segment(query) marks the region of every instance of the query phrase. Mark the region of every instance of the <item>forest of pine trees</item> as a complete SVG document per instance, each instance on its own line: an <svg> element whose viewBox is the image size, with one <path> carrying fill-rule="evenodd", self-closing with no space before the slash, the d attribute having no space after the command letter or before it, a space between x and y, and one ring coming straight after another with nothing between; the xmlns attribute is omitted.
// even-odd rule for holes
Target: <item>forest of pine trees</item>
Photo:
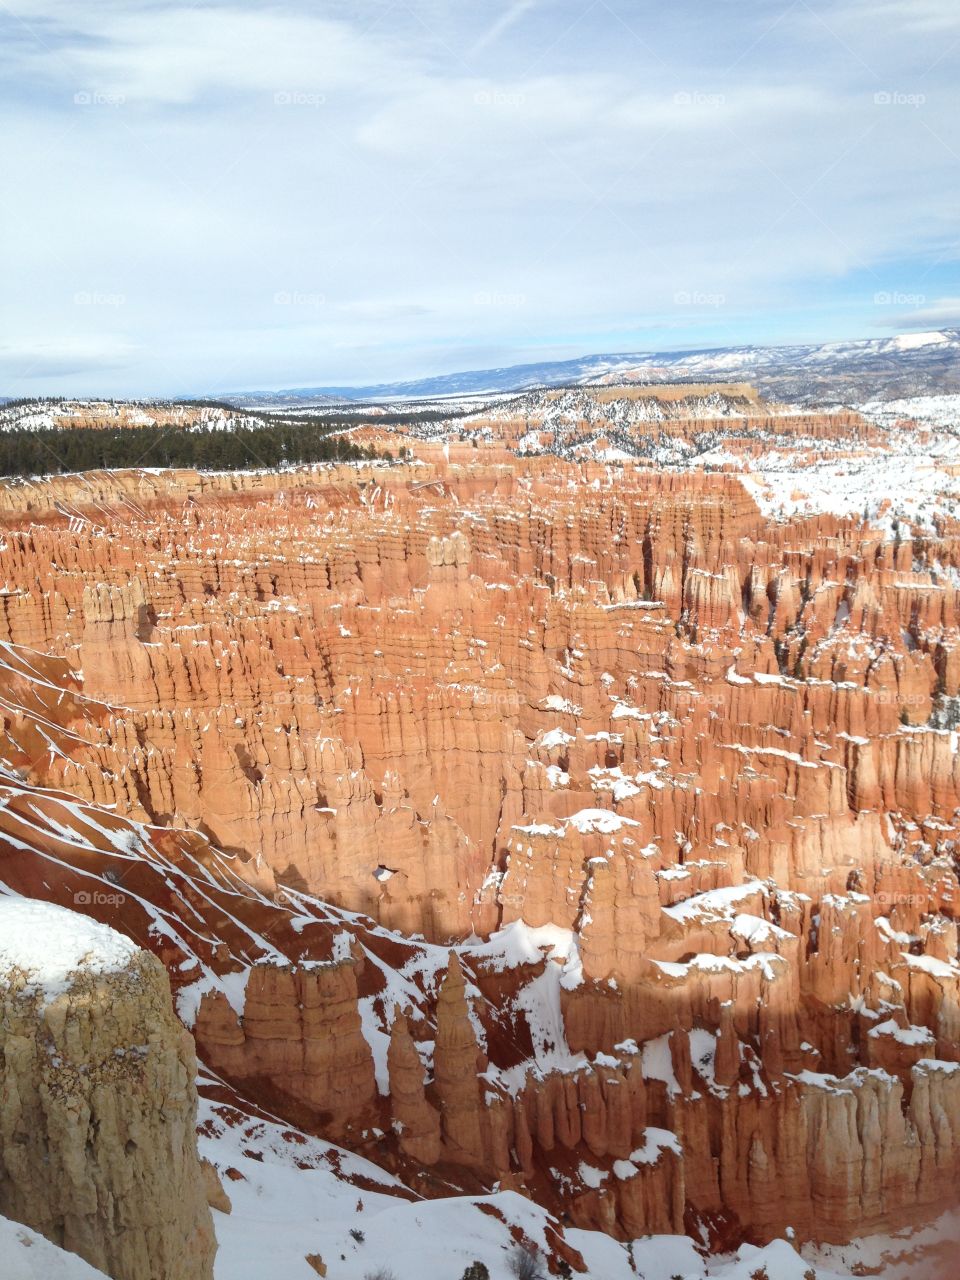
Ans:
<svg viewBox="0 0 960 1280"><path fill-rule="evenodd" d="M254 470L325 461L354 461L378 457L377 452L357 446L341 435L332 435L329 423L296 421L220 430L201 427L187 430L160 426L130 428L10 429L0 433L0 476L27 476L92 470L143 467L179 467L206 470Z"/></svg>

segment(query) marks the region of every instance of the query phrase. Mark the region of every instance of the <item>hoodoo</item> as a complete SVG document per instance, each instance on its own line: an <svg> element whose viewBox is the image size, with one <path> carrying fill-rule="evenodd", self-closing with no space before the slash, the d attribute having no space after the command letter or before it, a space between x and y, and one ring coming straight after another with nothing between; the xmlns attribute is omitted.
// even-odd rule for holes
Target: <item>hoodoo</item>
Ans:
<svg viewBox="0 0 960 1280"><path fill-rule="evenodd" d="M544 396L487 415L477 447L439 459L411 432L407 460L254 475L115 472L0 487L3 531L0 683L5 710L0 879L14 893L76 910L128 940L132 957L43 1002L27 979L12 987L2 1210L117 1276L136 1275L145 1249L177 1280L208 1273L213 1250L206 1198L191 1147L194 1062L172 1010L196 1038L214 1133L246 1114L289 1126L288 1147L338 1142L337 1175L353 1159L416 1203L513 1195L547 1218L552 1264L590 1257L562 1231L604 1233L624 1263L639 1238L687 1234L707 1251L789 1240L806 1253L868 1234L918 1230L952 1209L960 1166L959 759L956 749L960 540L948 513L894 536L879 516L776 505L757 448L769 430L795 459L810 431L844 456L867 439L910 452L914 440L850 414L783 414L738 398L710 432L724 439L724 470L579 456L575 450L511 453L517 414L542 420L562 442L569 413L619 414L619 431L645 441L653 421L609 390ZM221 1182L207 1184L219 1223L251 1179L211 1143ZM698 439L704 424L671 409L669 448ZM474 429L469 416L443 427L451 440Z"/></svg>

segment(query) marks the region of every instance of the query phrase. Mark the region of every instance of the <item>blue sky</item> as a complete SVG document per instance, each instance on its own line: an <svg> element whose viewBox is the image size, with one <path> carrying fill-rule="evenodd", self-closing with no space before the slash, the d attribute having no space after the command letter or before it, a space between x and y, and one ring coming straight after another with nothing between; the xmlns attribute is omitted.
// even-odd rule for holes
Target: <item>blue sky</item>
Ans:
<svg viewBox="0 0 960 1280"><path fill-rule="evenodd" d="M167 3L162 0L0 0L0 152L3 162L0 394L166 394L384 380L592 352L873 336L960 323L960 4L955 0L678 0L674 4L575 0L360 0L326 3Z"/></svg>

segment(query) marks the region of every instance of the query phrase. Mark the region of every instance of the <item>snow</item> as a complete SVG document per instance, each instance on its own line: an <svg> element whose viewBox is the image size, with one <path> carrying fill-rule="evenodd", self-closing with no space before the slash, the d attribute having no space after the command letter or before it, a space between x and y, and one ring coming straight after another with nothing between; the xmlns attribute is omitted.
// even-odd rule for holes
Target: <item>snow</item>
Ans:
<svg viewBox="0 0 960 1280"><path fill-rule="evenodd" d="M934 1036L929 1029L912 1025L902 1029L892 1018L870 1029L868 1033L869 1037L891 1036L899 1043L909 1046L923 1045L928 1046L935 1046L936 1041Z"/></svg>
<svg viewBox="0 0 960 1280"><path fill-rule="evenodd" d="M937 427L954 427L960 424L960 393L923 395L891 400L877 400L868 402L860 406L860 411L872 421L884 426L891 427L904 420L912 420Z"/></svg>
<svg viewBox="0 0 960 1280"><path fill-rule="evenodd" d="M715 1084L715 1064L717 1040L713 1032L702 1028L692 1028L689 1034L691 1060L693 1067L714 1093L721 1094L727 1092Z"/></svg>
<svg viewBox="0 0 960 1280"><path fill-rule="evenodd" d="M548 837L550 836L561 838L564 833L564 829L547 823L534 823L515 826L511 829L523 834Z"/></svg>
<svg viewBox="0 0 960 1280"><path fill-rule="evenodd" d="M640 824L635 820L605 809L593 808L584 808L565 818L557 820L558 826L542 822L515 826L511 829L522 834L550 837L562 840L569 825L582 834L614 834L625 827L635 827Z"/></svg>
<svg viewBox="0 0 960 1280"><path fill-rule="evenodd" d="M770 946L778 941L784 942L793 937L788 931L760 917L742 913L735 916L729 932L733 938L744 941L751 946Z"/></svg>
<svg viewBox="0 0 960 1280"><path fill-rule="evenodd" d="M659 1080L666 1084L669 1095L673 1098L682 1092L674 1071L670 1047L670 1033L645 1042L642 1049L642 1067L644 1078Z"/></svg>
<svg viewBox="0 0 960 1280"><path fill-rule="evenodd" d="M535 1062L542 1072L576 1070L587 1065L584 1054L573 1054L567 1042L560 1001L561 975L557 965L548 965L544 972L523 987L516 998L516 1005L525 1014L533 1046Z"/></svg>
<svg viewBox="0 0 960 1280"><path fill-rule="evenodd" d="M931 396L898 401L872 401L857 408L883 434L869 444L852 437L804 448L801 442L772 438L769 446L749 462L740 479L763 513L770 517L824 513L867 519L889 537L908 534L910 528L930 529L937 514L955 514L960 496L960 477L951 473L960 459L960 396ZM925 426L925 434L903 423L911 418ZM730 460L743 467L743 458ZM711 459L698 458L702 466Z"/></svg>
<svg viewBox="0 0 960 1280"><path fill-rule="evenodd" d="M903 958L910 967L924 971L932 977L955 980L960 979L960 968L928 955L914 955L908 952L902 953Z"/></svg>
<svg viewBox="0 0 960 1280"><path fill-rule="evenodd" d="M643 719L647 718L647 713L643 713L639 709L624 702L617 702L611 713L611 720L628 718Z"/></svg>
<svg viewBox="0 0 960 1280"><path fill-rule="evenodd" d="M289 1280L315 1280L316 1273L305 1260L308 1254L319 1255L337 1280L360 1280L384 1266L399 1280L456 1280L475 1259L489 1267L491 1280L511 1280L512 1227L519 1228L541 1249L551 1216L533 1202L512 1192L422 1200L382 1169L331 1144L266 1118L257 1119L207 1098L201 1088L199 1148L218 1169L233 1205L232 1214L212 1213L219 1246L214 1280L260 1280L275 1274ZM747 1280L763 1266L772 1280L803 1280L804 1272L815 1264L817 1280L849 1280L861 1263L872 1267L881 1280L943 1280L935 1271L925 1272L917 1245L929 1248L960 1236L960 1218L948 1216L928 1228L894 1237L880 1236L846 1246L804 1246L802 1257L787 1240L776 1240L761 1248L746 1244L733 1253L705 1258L693 1240L684 1236L651 1235L631 1242L632 1268L626 1246L599 1232L566 1228L566 1241L584 1255L588 1276L601 1280L673 1280ZM614 1167L614 1175L634 1177L642 1165L680 1148L675 1134L652 1126L645 1132L643 1145ZM44 1261L38 1270L13 1273L12 1280L100 1280L100 1275L76 1260L73 1269L59 1272ZM583 1161L578 1172L583 1185L598 1190L611 1175ZM0 1222L0 1246L24 1229ZM234 1179L222 1176L229 1167L242 1176Z"/></svg>
<svg viewBox="0 0 960 1280"><path fill-rule="evenodd" d="M960 1070L960 1063L956 1062L939 1059L920 1059L915 1067L928 1071L936 1071L945 1074L952 1074Z"/></svg>
<svg viewBox="0 0 960 1280"><path fill-rule="evenodd" d="M843 1092L839 1087L841 1082L838 1077L825 1073L820 1073L805 1069L794 1074L788 1073L788 1078L794 1079L799 1083L814 1088L834 1093Z"/></svg>
<svg viewBox="0 0 960 1280"><path fill-rule="evenodd" d="M845 1278L850 1274L881 1276L883 1280L947 1280L957 1274L951 1262L960 1244L960 1213L948 1213L925 1227L898 1232L895 1236L879 1235L856 1239L846 1246L808 1245L801 1251L811 1265L815 1265L817 1280L829 1280L837 1274Z"/></svg>
<svg viewBox="0 0 960 1280"><path fill-rule="evenodd" d="M777 975L777 967L782 973L788 966L784 958L776 953L768 952L759 952L741 960L704 952L694 955L688 962L673 962L651 958L651 963L665 974L673 978L684 979L694 972L705 973L722 973L739 974L758 968L762 970L764 978L771 982Z"/></svg>
<svg viewBox="0 0 960 1280"><path fill-rule="evenodd" d="M639 825L637 821L614 813L608 810L585 808L570 816L565 820L582 834L594 833L607 834L612 834L620 830L625 826L635 827Z"/></svg>
<svg viewBox="0 0 960 1280"><path fill-rule="evenodd" d="M509 1228L516 1226L540 1249L546 1245L545 1230L551 1219L544 1209L514 1192L420 1200L382 1169L333 1145L267 1119L256 1120L201 1097L199 1151L223 1172L230 1167L242 1177L222 1179L234 1207L230 1216L213 1211L219 1247L214 1280L260 1280L275 1275L290 1280L316 1280L316 1273L305 1260L308 1254L319 1255L337 1280L362 1280L383 1265L399 1280L452 1280L477 1259L487 1264L492 1280L509 1280L513 1239ZM599 1233L577 1232L570 1242L585 1252L592 1274L614 1280L632 1280L625 1247Z"/></svg>
<svg viewBox="0 0 960 1280"><path fill-rule="evenodd" d="M357 1002L361 1021L361 1031L371 1050L378 1093L383 1097L389 1094L389 1077L388 1054L390 1037L381 1027L376 1014L376 997L364 997Z"/></svg>
<svg viewBox="0 0 960 1280"><path fill-rule="evenodd" d="M611 794L615 803L620 803L641 793L640 783L648 782L659 790L664 785L661 779L654 774L639 773L631 778L624 774L621 767L606 768L594 766L587 771L590 778L592 789L599 792L605 791Z"/></svg>
<svg viewBox="0 0 960 1280"><path fill-rule="evenodd" d="M545 770L549 784L552 789L561 789L569 785L570 778L569 774L563 770L557 765L548 765Z"/></svg>
<svg viewBox="0 0 960 1280"><path fill-rule="evenodd" d="M669 1151L678 1157L682 1157L683 1151L681 1143L672 1131L648 1125L644 1133L644 1142L642 1147L631 1152L629 1159L634 1165L645 1164L655 1164L664 1151Z"/></svg>
<svg viewBox="0 0 960 1280"><path fill-rule="evenodd" d="M482 959L499 970L541 962L546 955L547 963L543 972L525 984L515 998L515 1007L525 1016L534 1050L534 1063L540 1071L573 1071L587 1066L585 1054L572 1052L567 1042L561 1006L561 989L573 989L584 981L576 934L552 924L533 928L518 920L495 933L486 942L463 948L463 953L471 958ZM526 1061L499 1073L501 1083L513 1093L521 1088L530 1063Z"/></svg>
<svg viewBox="0 0 960 1280"><path fill-rule="evenodd" d="M26 976L30 989L44 1005L68 991L78 970L93 974L115 973L126 969L140 951L136 944L104 924L53 904L16 897L0 897L0 974L8 975L17 969Z"/></svg>
<svg viewBox="0 0 960 1280"><path fill-rule="evenodd" d="M896 336L892 341L897 350L906 351L931 346L950 345L950 337L941 331L927 331Z"/></svg>
<svg viewBox="0 0 960 1280"><path fill-rule="evenodd" d="M535 964L542 960L545 952L550 960L565 962L576 956L578 951L576 934L571 930L551 924L535 927L528 926L522 919L513 922L491 934L486 942L467 945L462 950L464 954L484 961L497 971Z"/></svg>
<svg viewBox="0 0 960 1280"><path fill-rule="evenodd" d="M541 705L543 709L578 716L582 715L582 708L569 700L557 695L549 695L542 701Z"/></svg>
<svg viewBox="0 0 960 1280"><path fill-rule="evenodd" d="M0 1256L3 1260L0 1270L4 1280L104 1280L104 1273L94 1268L75 1254L64 1251L30 1228L0 1216Z"/></svg>
<svg viewBox="0 0 960 1280"><path fill-rule="evenodd" d="M592 1189L597 1189L602 1186L607 1177L607 1173L603 1170L597 1169L584 1162L580 1163L578 1171L579 1176L584 1185Z"/></svg>
<svg viewBox="0 0 960 1280"><path fill-rule="evenodd" d="M753 880L741 884L709 890L669 907L663 908L664 913L676 921L689 923L702 917L725 919L733 919L735 913L733 909L747 899L763 895L765 886L760 880Z"/></svg>

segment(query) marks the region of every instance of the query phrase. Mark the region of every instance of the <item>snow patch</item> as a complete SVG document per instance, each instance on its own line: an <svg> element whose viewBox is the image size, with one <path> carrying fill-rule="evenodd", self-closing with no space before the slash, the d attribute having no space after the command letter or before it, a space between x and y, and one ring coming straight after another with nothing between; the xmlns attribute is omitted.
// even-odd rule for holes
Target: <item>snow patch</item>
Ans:
<svg viewBox="0 0 960 1280"><path fill-rule="evenodd" d="M104 924L54 904L16 897L2 897L0 901L0 974L9 976L12 971L19 970L26 976L30 989L45 1005L68 991L79 971L97 975L121 972L127 968L140 951L135 943Z"/></svg>

